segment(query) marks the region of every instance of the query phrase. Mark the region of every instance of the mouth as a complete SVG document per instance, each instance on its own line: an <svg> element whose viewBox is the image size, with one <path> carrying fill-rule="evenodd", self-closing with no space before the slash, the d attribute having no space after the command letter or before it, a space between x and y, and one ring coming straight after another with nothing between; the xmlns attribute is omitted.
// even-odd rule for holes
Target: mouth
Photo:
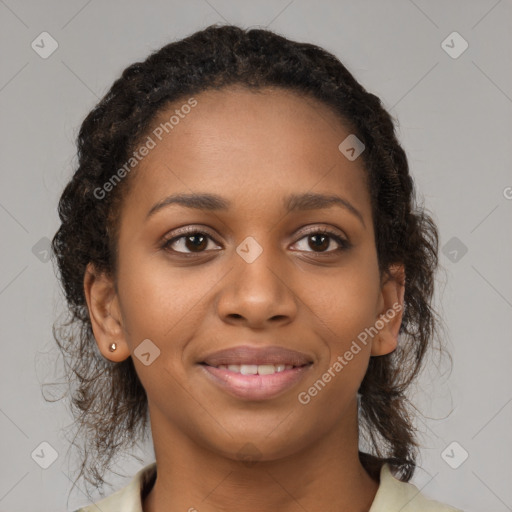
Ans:
<svg viewBox="0 0 512 512"><path fill-rule="evenodd" d="M239 372L246 374L254 374L259 373L263 375L266 370L270 373L281 372L291 367L300 367L313 362L313 358L305 353L278 346L263 346L257 347L249 345L242 345L223 349L213 353L209 354L197 362L218 368L222 366L224 370L232 366L232 371ZM261 366L261 373L259 371Z"/></svg>
<svg viewBox="0 0 512 512"><path fill-rule="evenodd" d="M298 368L302 368L311 365L312 362L300 365L264 363L265 364L222 364L214 366L204 362L200 364L214 368L228 371L234 373L244 375L271 375Z"/></svg>
<svg viewBox="0 0 512 512"><path fill-rule="evenodd" d="M298 351L279 346L261 346L242 345L224 349L207 355L197 362L208 382L221 391L239 399L257 401L267 400L278 397L296 386L308 373L314 364L313 357Z"/></svg>

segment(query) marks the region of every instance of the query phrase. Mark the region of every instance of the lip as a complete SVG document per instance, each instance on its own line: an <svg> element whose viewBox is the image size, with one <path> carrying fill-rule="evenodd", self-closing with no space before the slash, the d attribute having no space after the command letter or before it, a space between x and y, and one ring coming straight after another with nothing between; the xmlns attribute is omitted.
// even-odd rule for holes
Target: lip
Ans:
<svg viewBox="0 0 512 512"><path fill-rule="evenodd" d="M220 365L249 364L255 365L266 364L279 364L290 365L298 367L306 365L313 362L312 358L306 354L293 350L278 346L254 347L247 345L242 345L217 351L206 356L200 363L204 363L210 366L215 367Z"/></svg>
<svg viewBox="0 0 512 512"><path fill-rule="evenodd" d="M313 365L313 358L304 353L278 346L257 347L246 345L242 345L217 351L207 355L198 363L205 376L215 385L232 396L246 400L254 400L259 401L274 398L284 393L297 384L306 374ZM261 365L265 364L294 366L293 368L267 375L246 375L223 368L216 368L221 365L244 365Z"/></svg>
<svg viewBox="0 0 512 512"><path fill-rule="evenodd" d="M245 375L225 369L218 368L204 364L199 364L206 377L215 385L232 396L246 400L259 401L272 399L284 393L296 385L307 373L313 365L313 363L304 365L267 375Z"/></svg>

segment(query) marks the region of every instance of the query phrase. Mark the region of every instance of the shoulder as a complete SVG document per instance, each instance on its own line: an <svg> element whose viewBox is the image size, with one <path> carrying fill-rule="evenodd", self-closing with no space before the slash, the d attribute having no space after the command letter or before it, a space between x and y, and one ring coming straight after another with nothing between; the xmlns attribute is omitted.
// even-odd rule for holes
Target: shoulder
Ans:
<svg viewBox="0 0 512 512"><path fill-rule="evenodd" d="M454 512L463 512L461 510L434 500L429 499L421 493L416 486L410 483L403 482L394 477L388 464L383 464L380 474L380 485L369 512Z"/></svg>
<svg viewBox="0 0 512 512"><path fill-rule="evenodd" d="M137 472L128 485L110 495L95 503L74 511L75 512L98 512L99 509L102 512L118 512L122 510L124 512L143 512L142 507L142 500L141 496L147 491L147 487L153 484L156 473L156 462L147 465Z"/></svg>

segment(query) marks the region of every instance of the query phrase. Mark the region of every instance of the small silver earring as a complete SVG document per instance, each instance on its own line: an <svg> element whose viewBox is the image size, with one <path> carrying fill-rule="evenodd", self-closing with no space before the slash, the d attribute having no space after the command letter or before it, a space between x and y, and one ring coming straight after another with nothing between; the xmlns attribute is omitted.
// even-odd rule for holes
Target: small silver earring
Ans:
<svg viewBox="0 0 512 512"><path fill-rule="evenodd" d="M109 347L109 349L112 353L113 352L116 350L117 346L117 344L115 343L111 343Z"/></svg>

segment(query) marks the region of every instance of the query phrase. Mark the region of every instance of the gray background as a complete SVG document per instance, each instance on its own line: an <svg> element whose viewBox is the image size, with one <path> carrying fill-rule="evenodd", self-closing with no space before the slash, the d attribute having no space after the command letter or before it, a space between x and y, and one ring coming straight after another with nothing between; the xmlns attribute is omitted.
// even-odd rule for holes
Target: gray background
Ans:
<svg viewBox="0 0 512 512"><path fill-rule="evenodd" d="M50 326L64 306L51 263L46 261L45 246L58 227L56 204L76 160L74 143L80 122L128 64L145 58L150 51L217 21L270 28L290 38L316 43L335 53L370 91L376 93L399 122L399 132L421 195L440 225L442 268L436 300L447 324L446 343L454 358L453 371L430 369L416 386L415 397L427 418L417 419L422 445L420 466L413 481L426 494L469 511L512 511L512 445L510 431L512 416L511 338L512 300L512 165L511 137L512 133L512 2L508 1L330 1L280 0L255 2L226 0L168 1L30 1L0 0L2 68L0 72L1 150L0 222L2 233L0 292L1 329L0 456L0 512L73 510L89 502L80 489L75 489L67 503L75 460L60 429L73 420L64 402L46 403L41 396L41 383L55 380L60 370ZM154 459L151 443L140 444L141 463L128 456L118 464L123 476L110 475L114 489L123 486L140 467ZM44 30L50 33L60 46L45 60L30 45ZM455 30L470 44L465 52L453 59L441 44ZM48 469L42 469L30 455L35 451L49 458L49 449L35 450L45 441L59 453ZM447 39L453 53L462 49L460 40ZM452 441L457 443L444 459L441 454ZM456 470L449 466L461 463L464 449L470 455Z"/></svg>

